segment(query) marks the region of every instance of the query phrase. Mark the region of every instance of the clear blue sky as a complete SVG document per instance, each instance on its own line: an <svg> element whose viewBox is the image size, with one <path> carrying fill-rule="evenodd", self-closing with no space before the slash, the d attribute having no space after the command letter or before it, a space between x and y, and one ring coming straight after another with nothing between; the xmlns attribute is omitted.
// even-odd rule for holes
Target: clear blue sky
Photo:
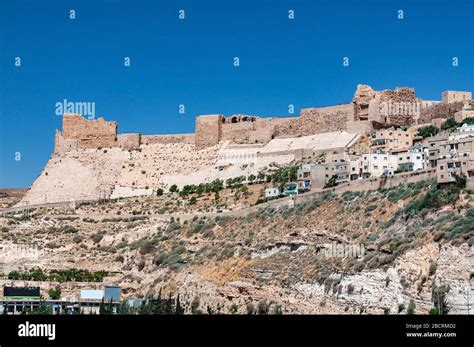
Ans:
<svg viewBox="0 0 474 347"><path fill-rule="evenodd" d="M403 86L415 87L418 97L438 100L443 89L474 90L474 9L472 0L447 0L299 1L295 0L193 1L166 0L142 1L105 0L91 1L44 1L2 0L0 8L0 187L28 187L33 181L52 154L55 129L60 129L61 119L55 115L55 103L63 100L96 102L96 116L119 121L119 132L138 132L146 134L193 132L195 116L208 113L242 113L264 116L288 116L288 104L294 104L296 112L302 107L331 105L350 101L357 84L362 83L381 89ZM125 56L131 57L131 67L125 68L122 63ZM178 20L179 9L185 9L186 20ZM459 67L454 68L451 64L453 56L459 57ZM186 114L178 114L178 104L185 104ZM76 20L69 20L69 9L76 10ZM288 9L295 10L295 20L288 20ZM350 57L350 67L343 67L342 58ZM398 9L404 10L404 20L397 20ZM240 57L240 68L233 67L233 59ZM21 68L15 67L15 57L21 57ZM21 152L21 161L15 161L15 152Z"/></svg>

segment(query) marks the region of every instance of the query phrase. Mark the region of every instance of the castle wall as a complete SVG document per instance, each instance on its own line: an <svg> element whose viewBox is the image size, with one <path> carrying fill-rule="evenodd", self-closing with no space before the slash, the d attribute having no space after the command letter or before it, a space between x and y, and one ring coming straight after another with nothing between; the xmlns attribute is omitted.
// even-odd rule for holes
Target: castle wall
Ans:
<svg viewBox="0 0 474 347"><path fill-rule="evenodd" d="M359 120L361 121L347 121L346 124L346 130L348 133L352 133L361 135L365 135L370 134L374 130L373 128L372 121L365 121Z"/></svg>
<svg viewBox="0 0 474 347"><path fill-rule="evenodd" d="M195 141L195 145L197 149L201 149L212 146L217 145L221 141L222 135L222 125L223 115L204 115L196 117Z"/></svg>
<svg viewBox="0 0 474 347"><path fill-rule="evenodd" d="M228 119L234 118L234 115L228 118L225 118L226 122L222 123L222 140L228 140L237 143L266 143L274 137L275 131L275 127L282 124L286 124L299 118L291 117L260 118L258 117L246 117L247 121L240 121L235 123L227 122Z"/></svg>
<svg viewBox="0 0 474 347"><path fill-rule="evenodd" d="M352 104L344 104L335 106L316 108L310 108L302 109L300 113L300 118L294 118L290 121L280 124L275 127L275 135L280 137L285 136L302 136L326 132L338 131L342 131L346 130L346 121L353 119L354 112L354 108Z"/></svg>
<svg viewBox="0 0 474 347"><path fill-rule="evenodd" d="M158 144L181 143L186 143L195 144L195 134L167 134L165 135L141 135L141 143L146 145L160 143Z"/></svg>
<svg viewBox="0 0 474 347"><path fill-rule="evenodd" d="M117 142L119 147L126 149L137 149L140 147L141 141L141 135L138 133L127 133L125 134L121 134L117 135Z"/></svg>
<svg viewBox="0 0 474 347"><path fill-rule="evenodd" d="M419 122L420 124L427 123L431 123L435 119L446 119L454 116L454 114L462 109L465 104L461 101L451 103L439 103L433 106L423 109L421 109L421 113Z"/></svg>
<svg viewBox="0 0 474 347"><path fill-rule="evenodd" d="M64 139L61 134L57 129L55 135L54 149L54 153L65 153L71 151L77 150L78 148L78 140L76 139Z"/></svg>
<svg viewBox="0 0 474 347"><path fill-rule="evenodd" d="M78 142L78 148L85 148L113 147L117 146L117 123L113 121L108 122L101 118L94 120L88 120L80 115L66 114L63 116L62 135L63 139L76 139Z"/></svg>
<svg viewBox="0 0 474 347"><path fill-rule="evenodd" d="M461 91L446 91L442 93L442 97L443 103L450 104L450 103L461 102L466 102L470 100L472 100L472 94L471 92Z"/></svg>

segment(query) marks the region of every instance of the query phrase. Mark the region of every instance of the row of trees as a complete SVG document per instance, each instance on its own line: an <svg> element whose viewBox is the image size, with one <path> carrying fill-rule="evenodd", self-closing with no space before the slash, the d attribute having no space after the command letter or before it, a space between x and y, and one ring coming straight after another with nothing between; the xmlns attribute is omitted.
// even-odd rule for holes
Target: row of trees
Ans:
<svg viewBox="0 0 474 347"><path fill-rule="evenodd" d="M108 275L108 271L100 271L92 272L86 269L75 269L75 268L63 270L51 270L46 272L40 268L33 268L23 271L13 271L8 274L8 279L15 280L42 281L69 282L75 281L78 282L102 282L104 277Z"/></svg>
<svg viewBox="0 0 474 347"><path fill-rule="evenodd" d="M245 183L251 184L258 183L268 183L272 182L275 184L283 184L297 179L297 174L298 166L291 166L289 167L279 168L270 173L266 174L260 171L257 175L253 174L246 176L245 175L227 179L224 185L224 181L217 179L209 183L202 183L198 185L185 185L180 192L179 188L175 184L170 187L169 191L173 193L179 193L180 196L184 197L193 194L216 193L225 188L239 188ZM161 195L165 192L158 188L157 195Z"/></svg>
<svg viewBox="0 0 474 347"><path fill-rule="evenodd" d="M465 118L462 122L458 123L454 118L450 117L442 124L441 129L442 130L448 130L456 128L463 125L463 124L474 125L474 118L472 117ZM439 130L438 128L433 125L428 125L430 126L421 127L418 131L418 135L424 137L422 138L426 138L438 134Z"/></svg>

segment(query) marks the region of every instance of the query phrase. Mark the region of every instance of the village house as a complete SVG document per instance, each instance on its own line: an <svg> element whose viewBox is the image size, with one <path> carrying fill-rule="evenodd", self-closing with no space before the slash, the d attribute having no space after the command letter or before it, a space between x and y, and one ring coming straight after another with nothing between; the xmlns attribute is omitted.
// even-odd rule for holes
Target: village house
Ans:
<svg viewBox="0 0 474 347"><path fill-rule="evenodd" d="M396 157L397 163L397 170L404 171L410 171L423 170L427 168L428 148L418 145L410 148L404 149L394 150L390 153Z"/></svg>
<svg viewBox="0 0 474 347"><path fill-rule="evenodd" d="M457 128L455 132L450 134L449 136L449 140L457 140L468 137L473 136L474 138L474 125L465 124L461 125L463 126Z"/></svg>
<svg viewBox="0 0 474 347"><path fill-rule="evenodd" d="M437 183L440 185L444 185L451 184L456 182L456 176L466 175L465 176L467 180L466 185L468 189L474 189L474 160L472 156L464 157L457 157L452 158L440 159L437 164Z"/></svg>
<svg viewBox="0 0 474 347"><path fill-rule="evenodd" d="M305 164L297 171L297 175L298 191L303 192L308 191L312 189L322 189L325 185L329 179L328 176L329 175L328 171L329 165L327 164Z"/></svg>
<svg viewBox="0 0 474 347"><path fill-rule="evenodd" d="M387 152L393 150L407 148L412 146L422 141L423 139L422 137L417 135L419 126L415 127L411 127L405 130L403 129L393 129L395 128L379 130L374 133L371 138L371 148L373 152L380 152L378 151Z"/></svg>
<svg viewBox="0 0 474 347"><path fill-rule="evenodd" d="M265 198L267 199L271 199L279 197L280 193L280 189L277 187L271 187L273 188L269 188L265 189Z"/></svg>

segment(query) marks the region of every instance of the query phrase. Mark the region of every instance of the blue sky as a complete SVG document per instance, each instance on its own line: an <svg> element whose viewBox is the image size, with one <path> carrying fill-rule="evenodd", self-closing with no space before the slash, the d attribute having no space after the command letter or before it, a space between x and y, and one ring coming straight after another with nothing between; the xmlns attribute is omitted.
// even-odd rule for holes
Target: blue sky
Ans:
<svg viewBox="0 0 474 347"><path fill-rule="evenodd" d="M301 107L322 106L349 102L358 83L368 84L378 89L406 86L415 87L418 97L437 100L443 90L474 90L474 9L472 0L452 0L296 1L255 0L231 1L132 1L110 0L86 1L11 1L0 2L0 187L28 187L34 180L53 152L54 132L61 127L61 118L55 115L55 103L61 100L95 102L96 116L119 121L119 132L138 132L146 134L193 132L195 117L200 114L215 113L229 114L240 113L264 116L288 116L288 105L293 103L297 114ZM186 20L178 20L179 9L185 9ZM123 67L124 57L131 57L131 67ZM350 67L343 67L342 57L350 57ZM240 57L240 67L233 67L233 57ZM452 57L459 57L459 67L452 67ZM70 9L76 10L76 20L69 20ZM295 20L288 20L289 9L295 10ZM404 20L397 19L398 9L404 10ZM186 114L179 114L179 104L185 104ZM21 67L15 67L15 57L21 57ZM21 153L21 160L15 161L16 152Z"/></svg>

